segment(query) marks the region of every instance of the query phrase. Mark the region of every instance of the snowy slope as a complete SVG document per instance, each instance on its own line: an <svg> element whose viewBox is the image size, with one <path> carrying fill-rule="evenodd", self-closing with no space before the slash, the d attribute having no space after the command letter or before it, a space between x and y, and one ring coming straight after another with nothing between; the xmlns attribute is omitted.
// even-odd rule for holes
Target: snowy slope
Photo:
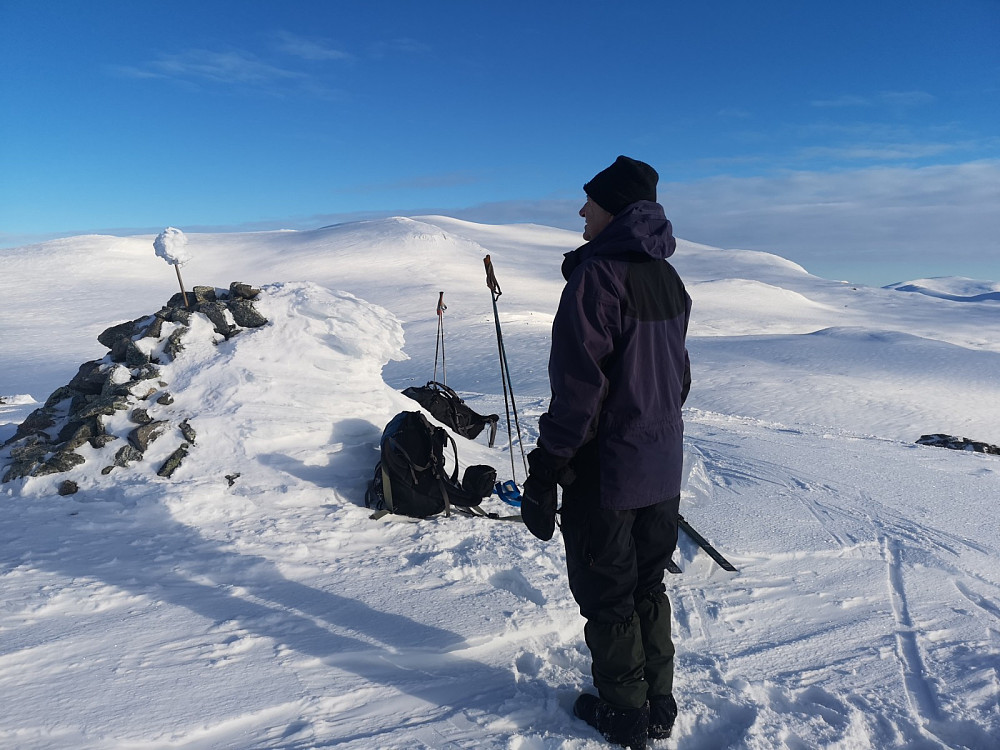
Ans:
<svg viewBox="0 0 1000 750"><path fill-rule="evenodd" d="M479 412L503 411L491 303L481 257L490 252L504 293L498 305L526 442L531 443L548 394L545 372L549 327L561 286L560 255L578 244L578 235L541 226L479 226L442 216L347 224L313 231L189 236L185 282L226 287L234 279L265 287L258 307L272 323L218 345L191 346L163 370L199 438L183 467L168 481L154 476L155 461L101 476L102 455L64 475L0 484L6 522L0 529L0 697L0 746L16 748L599 748L604 743L568 709L590 680L581 619L567 590L560 544L538 542L515 523L454 517L415 522L371 522L362 501L382 426L399 410L417 408L398 391L432 376L438 291L445 291L448 380ZM921 432L948 432L1000 444L1000 341L993 302L976 294L912 294L825 281L774 255L711 248L681 241L675 259L695 302L690 344L696 383L686 413L689 466L682 512L741 568L728 575L683 538L676 558L685 572L669 579L678 651L677 695L681 710L674 738L657 746L684 748L993 748L1000 733L1000 533L992 521L1000 483L1000 458L915 446ZM0 441L84 361L105 355L95 335L112 324L155 311L178 288L174 271L154 255L151 237L82 237L0 252L0 412ZM459 439L460 462L511 468L504 437L497 449ZM70 476L82 489L62 498L53 488Z"/></svg>

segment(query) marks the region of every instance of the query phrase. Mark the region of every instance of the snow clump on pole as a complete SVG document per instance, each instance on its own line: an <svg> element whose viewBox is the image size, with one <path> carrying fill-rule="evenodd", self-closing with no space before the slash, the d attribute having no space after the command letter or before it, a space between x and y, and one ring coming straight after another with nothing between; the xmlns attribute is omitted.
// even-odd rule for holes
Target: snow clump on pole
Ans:
<svg viewBox="0 0 1000 750"><path fill-rule="evenodd" d="M188 262L192 258L187 247L187 238L181 230L172 227L168 227L156 237L153 243L155 254L170 264L174 266L186 309L189 305L180 272L180 267Z"/></svg>

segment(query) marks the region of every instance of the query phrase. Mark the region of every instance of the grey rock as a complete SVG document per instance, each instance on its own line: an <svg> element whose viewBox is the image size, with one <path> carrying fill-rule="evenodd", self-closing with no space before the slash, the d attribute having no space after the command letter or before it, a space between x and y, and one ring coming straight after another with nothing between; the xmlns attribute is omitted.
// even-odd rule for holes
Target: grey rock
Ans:
<svg viewBox="0 0 1000 750"><path fill-rule="evenodd" d="M115 342L110 355L112 361L118 363L123 363L130 368L137 368L150 363L150 357L140 349L132 339L128 338L121 338Z"/></svg>
<svg viewBox="0 0 1000 750"><path fill-rule="evenodd" d="M184 307L184 303L179 294L176 294L170 301L167 308L157 314L166 321L176 323L180 325L188 326L190 322L192 311ZM176 304L172 304L176 300Z"/></svg>
<svg viewBox="0 0 1000 750"><path fill-rule="evenodd" d="M183 349L182 339L189 329L186 327L182 327L174 330L168 337L164 347L164 351L171 359L175 359Z"/></svg>
<svg viewBox="0 0 1000 750"><path fill-rule="evenodd" d="M151 360L150 362L139 367L134 378L137 381L154 380L160 377L160 370Z"/></svg>
<svg viewBox="0 0 1000 750"><path fill-rule="evenodd" d="M75 416L79 419L85 419L100 416L111 416L117 411L121 411L128 408L128 400L125 396L119 395L109 395L111 396L92 397L92 401L85 406L76 411Z"/></svg>
<svg viewBox="0 0 1000 750"><path fill-rule="evenodd" d="M117 436L109 434L99 434L91 437L88 441L93 448L100 449L111 443L119 439Z"/></svg>
<svg viewBox="0 0 1000 750"><path fill-rule="evenodd" d="M87 362L80 366L77 373L66 386L82 394L100 394L109 375L105 371L103 359Z"/></svg>
<svg viewBox="0 0 1000 750"><path fill-rule="evenodd" d="M16 462L33 462L40 463L49 452L50 448L48 443L36 438L23 441L21 445L17 445L12 448L10 452L11 459Z"/></svg>
<svg viewBox="0 0 1000 750"><path fill-rule="evenodd" d="M65 496L75 494L79 489L77 483L70 480L64 480L59 486L57 491L60 496Z"/></svg>
<svg viewBox="0 0 1000 750"><path fill-rule="evenodd" d="M63 450L58 452L40 466L35 469L33 473L34 476L44 476L67 471L86 462L85 459L80 455L68 450Z"/></svg>
<svg viewBox="0 0 1000 750"><path fill-rule="evenodd" d="M162 334L162 327L165 319L158 313L151 317L150 321L144 328L142 332L142 338L160 338Z"/></svg>
<svg viewBox="0 0 1000 750"><path fill-rule="evenodd" d="M25 461L17 461L10 464L7 471L3 477L2 482L6 483L21 478L32 476L37 469L41 465L39 462Z"/></svg>
<svg viewBox="0 0 1000 750"><path fill-rule="evenodd" d="M168 422L160 420L154 421L136 428L129 433L128 438L129 443L138 450L143 453L148 449L149 444L162 435L168 426Z"/></svg>
<svg viewBox="0 0 1000 750"><path fill-rule="evenodd" d="M31 412L25 420L18 427L14 435L4 445L8 445L30 435L42 435L47 441L51 438L45 431L54 426L55 422L51 409L47 407L42 407Z"/></svg>
<svg viewBox="0 0 1000 750"><path fill-rule="evenodd" d="M113 349L119 340L124 339L128 339L138 332L138 328L137 321L130 321L112 326L106 329L97 337L99 342L108 349Z"/></svg>
<svg viewBox="0 0 1000 750"><path fill-rule="evenodd" d="M250 285L240 282L232 282L229 287L230 297L236 299L250 300L254 299L259 295L261 290Z"/></svg>
<svg viewBox="0 0 1000 750"><path fill-rule="evenodd" d="M168 479L180 466L183 460L187 456L189 447L186 443L182 443L165 461L157 472L157 475Z"/></svg>
<svg viewBox="0 0 1000 750"><path fill-rule="evenodd" d="M131 368L140 368L150 363L150 356L139 348L134 341L128 340L125 349L125 364Z"/></svg>
<svg viewBox="0 0 1000 750"><path fill-rule="evenodd" d="M267 318L260 314L249 300L243 299L235 299L228 302L228 307L236 324L242 327L249 328L254 328L263 326L268 322Z"/></svg>
<svg viewBox="0 0 1000 750"><path fill-rule="evenodd" d="M136 408L129 415L129 419L134 423L140 425L145 425L151 423L153 420L146 409Z"/></svg>
<svg viewBox="0 0 1000 750"><path fill-rule="evenodd" d="M180 423L179 428L186 441L192 444L195 443L197 433L190 424L188 419L186 419Z"/></svg>
<svg viewBox="0 0 1000 750"><path fill-rule="evenodd" d="M225 303L218 302L199 304L198 311L205 315L213 324L216 331L227 338L231 336L235 330L235 326L229 322L228 309Z"/></svg>
<svg viewBox="0 0 1000 750"><path fill-rule="evenodd" d="M192 291L194 298L193 304L198 305L205 303L213 303L217 301L217 295L215 287L205 286L195 286Z"/></svg>
<svg viewBox="0 0 1000 750"><path fill-rule="evenodd" d="M61 429L57 436L58 442L62 444L63 449L72 451L86 443L96 434L96 429L95 420L71 420Z"/></svg>
<svg viewBox="0 0 1000 750"><path fill-rule="evenodd" d="M114 460L114 465L120 467L126 467L133 462L140 461L143 457L143 453L130 444L126 444L116 452Z"/></svg>
<svg viewBox="0 0 1000 750"><path fill-rule="evenodd" d="M71 400L81 395L78 391L68 386L60 386L49 396L44 405L47 408L53 408L57 406L67 399ZM72 410L72 405L69 409Z"/></svg>

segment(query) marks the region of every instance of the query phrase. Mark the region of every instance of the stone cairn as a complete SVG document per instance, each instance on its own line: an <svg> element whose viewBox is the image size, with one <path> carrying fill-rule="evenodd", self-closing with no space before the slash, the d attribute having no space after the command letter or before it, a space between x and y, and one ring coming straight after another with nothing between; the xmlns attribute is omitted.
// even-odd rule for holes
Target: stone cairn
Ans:
<svg viewBox="0 0 1000 750"><path fill-rule="evenodd" d="M202 314L214 325L214 330L227 340L247 328L261 327L268 322L252 305L260 290L239 282L232 282L228 291L197 285L188 296L188 306L183 293L174 294L165 307L151 315L105 329L97 340L111 351L103 359L83 363L70 383L55 390L43 405L30 414L2 448L10 447L10 462L1 482L32 476L37 477L64 472L86 462L76 450L86 444L98 449L124 439L111 464L102 469L102 475L141 460L150 443L166 433L174 421L184 440L158 469L157 474L168 478L179 466L197 437L189 419L180 414L173 420L149 416L150 408L169 407L174 400L160 374L161 359L172 360L181 350L193 315ZM129 423L136 425L125 435L110 434L105 427L109 416L127 410ZM68 479L57 488L61 495L73 494L79 487ZM155 346L140 348L136 342L149 338L158 340ZM161 334L165 323L176 324L165 337ZM163 352L151 357L142 348Z"/></svg>

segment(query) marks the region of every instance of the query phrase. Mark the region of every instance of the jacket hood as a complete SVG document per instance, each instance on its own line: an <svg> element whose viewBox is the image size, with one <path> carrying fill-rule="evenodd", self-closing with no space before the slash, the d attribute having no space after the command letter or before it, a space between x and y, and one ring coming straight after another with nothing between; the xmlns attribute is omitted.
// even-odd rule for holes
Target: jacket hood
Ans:
<svg viewBox="0 0 1000 750"><path fill-rule="evenodd" d="M651 259L664 260L672 256L676 248L676 241L672 233L672 226L660 204L649 201L639 201L632 204L614 218L608 226L594 239L575 250L565 254L562 269L564 277L568 280L573 270L583 262L593 257L609 257L623 255L644 255Z"/></svg>

